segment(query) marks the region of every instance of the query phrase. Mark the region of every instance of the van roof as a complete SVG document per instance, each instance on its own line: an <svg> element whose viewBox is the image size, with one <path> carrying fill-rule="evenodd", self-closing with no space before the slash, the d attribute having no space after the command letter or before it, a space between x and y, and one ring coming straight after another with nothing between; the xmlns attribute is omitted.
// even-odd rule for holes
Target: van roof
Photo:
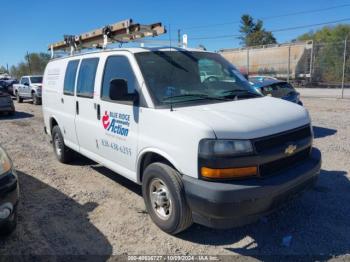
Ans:
<svg viewBox="0 0 350 262"><path fill-rule="evenodd" d="M90 54L95 54L109 52L122 51L126 51L135 54L135 53L150 52L162 51L181 52L186 52L184 51L191 52L210 52L205 50L194 48L190 48L170 47L131 47L129 48L114 48L102 49L98 49L91 51L75 53L74 55L70 55L54 58L51 61L62 59L63 59L82 56Z"/></svg>

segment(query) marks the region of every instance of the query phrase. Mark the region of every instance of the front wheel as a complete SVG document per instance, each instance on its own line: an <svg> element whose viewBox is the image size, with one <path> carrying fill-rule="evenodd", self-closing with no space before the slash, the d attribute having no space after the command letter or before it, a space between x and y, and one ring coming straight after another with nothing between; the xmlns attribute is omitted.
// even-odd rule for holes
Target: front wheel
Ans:
<svg viewBox="0 0 350 262"><path fill-rule="evenodd" d="M34 93L32 93L32 100L34 105L40 105L41 103L41 99Z"/></svg>
<svg viewBox="0 0 350 262"><path fill-rule="evenodd" d="M73 156L73 151L64 144L64 140L59 127L57 125L53 127L52 132L52 142L55 155L59 162L67 164L68 163L72 160Z"/></svg>
<svg viewBox="0 0 350 262"><path fill-rule="evenodd" d="M22 99L17 91L16 93L16 99L18 103L22 103L23 101L23 97Z"/></svg>
<svg viewBox="0 0 350 262"><path fill-rule="evenodd" d="M192 214L186 200L184 187L179 173L174 169L168 165L163 163L154 163L149 165L144 172L142 186L142 190L143 196L147 210L155 224L164 231L170 234L176 234L188 228L192 223Z"/></svg>

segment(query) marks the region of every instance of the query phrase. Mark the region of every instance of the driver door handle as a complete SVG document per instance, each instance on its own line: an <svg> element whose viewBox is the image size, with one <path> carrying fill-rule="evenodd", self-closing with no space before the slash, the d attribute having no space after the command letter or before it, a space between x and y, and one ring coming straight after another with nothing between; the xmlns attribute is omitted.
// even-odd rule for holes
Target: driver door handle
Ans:
<svg viewBox="0 0 350 262"><path fill-rule="evenodd" d="M79 103L80 102L76 101L76 114L79 115Z"/></svg>
<svg viewBox="0 0 350 262"><path fill-rule="evenodd" d="M97 104L97 119L100 120L101 118L101 113L100 104Z"/></svg>

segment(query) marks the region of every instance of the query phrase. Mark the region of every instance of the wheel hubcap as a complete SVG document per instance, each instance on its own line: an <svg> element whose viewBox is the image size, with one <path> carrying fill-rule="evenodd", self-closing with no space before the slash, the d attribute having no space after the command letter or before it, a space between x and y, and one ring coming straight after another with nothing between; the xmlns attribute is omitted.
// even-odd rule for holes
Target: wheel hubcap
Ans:
<svg viewBox="0 0 350 262"><path fill-rule="evenodd" d="M54 140L54 142L56 153L58 156L61 156L62 152L62 144L59 138L58 134L56 134Z"/></svg>
<svg viewBox="0 0 350 262"><path fill-rule="evenodd" d="M158 217L163 220L168 220L172 212L172 204L171 197L169 191L167 187L163 181L157 178L151 181L150 186L150 198L153 210Z"/></svg>

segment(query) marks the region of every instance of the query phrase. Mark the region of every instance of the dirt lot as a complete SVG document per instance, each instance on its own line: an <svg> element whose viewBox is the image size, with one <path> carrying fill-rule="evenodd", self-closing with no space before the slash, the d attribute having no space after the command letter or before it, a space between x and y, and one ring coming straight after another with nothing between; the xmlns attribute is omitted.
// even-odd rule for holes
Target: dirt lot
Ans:
<svg viewBox="0 0 350 262"><path fill-rule="evenodd" d="M271 255L324 255L329 258L350 254L350 161L350 100L304 98L304 103L309 110L313 119L316 146L323 152L323 167L317 187L285 207L280 211L254 224L237 229L220 231L194 225L187 231L175 237L165 234L154 225L145 211L140 187L101 166L81 157L71 165L64 165L57 162L47 139L44 134L41 107L28 103L16 104L18 112L15 117L0 116L0 141L12 158L18 171L21 189L21 199L19 209L19 223L16 231L10 237L0 239L0 254L26 255L41 254L49 255L82 254L90 254L110 256L114 254L188 254L195 255L212 254L239 254L258 259L265 259ZM282 239L287 236L292 237L289 247L282 245Z"/></svg>

